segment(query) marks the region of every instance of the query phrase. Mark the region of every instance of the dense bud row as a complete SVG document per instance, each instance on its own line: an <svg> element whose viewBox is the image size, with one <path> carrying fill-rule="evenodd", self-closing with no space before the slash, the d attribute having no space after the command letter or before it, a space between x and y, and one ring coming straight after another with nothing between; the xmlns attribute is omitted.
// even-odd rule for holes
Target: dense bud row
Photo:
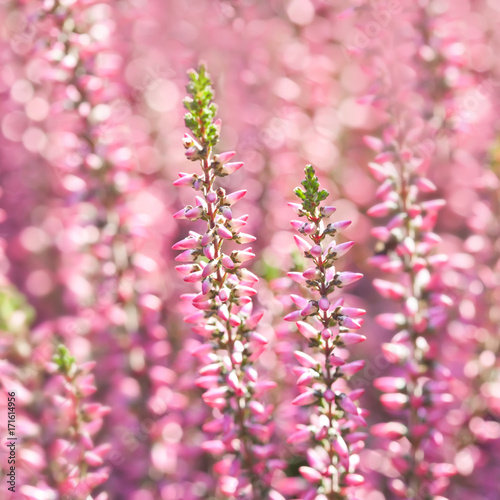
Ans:
<svg viewBox="0 0 500 500"><path fill-rule="evenodd" d="M201 162L201 174L180 174L174 185L190 186L198 193L194 206L190 205L174 214L174 218L195 221L202 220L205 224L202 234L191 230L189 236L176 243L173 248L182 252L175 259L181 264L176 268L186 283L198 283L197 293L183 294L182 299L190 302L196 311L184 318L205 341L193 353L205 363L195 384L205 390L202 397L206 404L213 409L213 420L205 424L204 430L214 437L203 443L202 448L220 459L214 466L219 478L218 487L223 497L259 499L275 493L269 492L269 460L273 455L273 447L270 443L273 427L271 421L272 406L260 403L262 395L277 385L273 382L260 379L254 363L265 350L268 340L255 330L263 314L254 311L252 297L257 293L253 286L259 279L243 265L255 257L251 248L228 250L228 242L243 245L255 241L254 237L243 232L248 216L234 217L232 208L245 194L244 189L227 194L225 189L216 185L216 179L238 170L243 163L228 163L235 153L230 152L212 155L212 148L217 142L221 122L214 121L215 109L210 79L202 65L198 72L192 71L187 89L192 97L186 98L186 124L196 137L184 136L187 159Z"/></svg>
<svg viewBox="0 0 500 500"><path fill-rule="evenodd" d="M426 161L415 157L408 151L402 151L390 144L384 145L370 167L374 176L381 184L377 194L380 202L368 210L368 216L388 218L386 225L373 228L372 235L379 240L379 252L370 259L372 264L388 275L388 279L375 279L372 284L381 296L400 305L397 312L379 314L375 320L384 328L397 331L391 341L382 345L382 351L387 361L395 366L396 376L377 378L373 385L383 393L379 399L385 408L396 416L397 421L373 425L372 434L385 439L386 451L401 477L390 480L390 489L398 498L427 499L441 499L455 470L453 465L445 463L439 449L443 441L441 425L446 409L453 401L449 385L451 373L438 362L440 333L444 326L452 300L445 292L440 274L447 261L447 256L432 252L442 239L434 232L439 211L444 205L444 199L428 199L423 196L436 191L436 187L425 175Z"/></svg>
<svg viewBox="0 0 500 500"><path fill-rule="evenodd" d="M328 220L336 210L330 206L321 206L321 202L329 195L325 190L319 190L319 183L312 166L308 165L305 170L306 177L302 184L304 189L298 188L294 191L303 204L289 203L303 221L292 221L292 226L307 239L295 236L296 244L310 267L302 272L288 273L289 277L301 284L310 291L311 299L301 295L292 295L291 299L298 309L286 316L284 320L296 322L299 331L309 342L310 353L295 351L295 356L299 364L294 370L298 377L297 384L301 393L291 402L295 405L311 406L310 423L306 426L299 426L296 432L287 439L289 443L310 442L307 454L308 466L300 467L299 472L310 483L310 487L303 498L307 500L320 499L356 499L356 487L364 483L363 477L356 471L359 460L359 451L363 449L365 433L357 429L366 425L366 412L355 403L364 391L360 390L350 390L346 381L364 367L364 360L349 361L344 347L366 341L365 336L355 332L361 328L364 310L345 306L344 299L331 296L335 291L359 280L363 276L358 273L337 271L335 265L337 260L351 249L354 242L338 243L334 238L349 225L348 221L329 223Z"/></svg>

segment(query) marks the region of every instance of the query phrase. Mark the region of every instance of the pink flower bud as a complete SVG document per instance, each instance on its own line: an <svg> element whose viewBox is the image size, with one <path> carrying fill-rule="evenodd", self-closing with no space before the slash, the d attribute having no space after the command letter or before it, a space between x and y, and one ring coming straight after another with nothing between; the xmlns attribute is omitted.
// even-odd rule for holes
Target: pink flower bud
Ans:
<svg viewBox="0 0 500 500"><path fill-rule="evenodd" d="M219 225L217 228L217 234L222 238L227 239L231 239L234 237L233 236L232 232L227 229L226 227L222 226Z"/></svg>
<svg viewBox="0 0 500 500"><path fill-rule="evenodd" d="M303 297L298 295L292 294L290 297L292 301L295 305L301 309L305 308L309 302L306 298Z"/></svg>
<svg viewBox="0 0 500 500"><path fill-rule="evenodd" d="M300 213L302 209L302 205L298 203L296 203L288 202L287 205L293 209L300 214Z"/></svg>
<svg viewBox="0 0 500 500"><path fill-rule="evenodd" d="M215 257L215 252L214 245L208 245L203 248L203 253L208 260L213 260Z"/></svg>
<svg viewBox="0 0 500 500"><path fill-rule="evenodd" d="M247 191L245 190L240 190L235 192L231 193L225 197L226 202L230 205L233 205L244 197Z"/></svg>
<svg viewBox="0 0 500 500"><path fill-rule="evenodd" d="M235 268L235 264L232 259L228 256L224 254L222 255L221 261L224 267L228 269L233 269Z"/></svg>
<svg viewBox="0 0 500 500"><path fill-rule="evenodd" d="M224 205L221 209L221 214L222 212L223 217L230 221L233 220L232 211L229 207L225 206Z"/></svg>
<svg viewBox="0 0 500 500"><path fill-rule="evenodd" d="M231 174L235 172L241 168L245 164L242 162L232 162L224 165L222 172L225 174Z"/></svg>
<svg viewBox="0 0 500 500"><path fill-rule="evenodd" d="M337 258L341 257L347 253L354 245L354 241L350 241L335 246L331 249L329 253L333 254Z"/></svg>
<svg viewBox="0 0 500 500"><path fill-rule="evenodd" d="M310 404L314 403L317 399L317 397L315 393L312 389L307 389L307 390L295 398L292 402L293 405L302 406L310 405Z"/></svg>
<svg viewBox="0 0 500 500"><path fill-rule="evenodd" d="M297 230L298 230L302 229L305 225L305 223L300 221L292 220L291 223L292 227Z"/></svg>
<svg viewBox="0 0 500 500"><path fill-rule="evenodd" d="M227 386L223 386L219 387L210 389L202 395L202 398L207 402L216 400L216 399L225 397L229 389Z"/></svg>
<svg viewBox="0 0 500 500"><path fill-rule="evenodd" d="M315 306L313 302L308 302L306 305L300 312L302 316L307 316L313 314L317 311L317 307Z"/></svg>
<svg viewBox="0 0 500 500"><path fill-rule="evenodd" d="M384 144L382 140L378 138L373 136L365 135L362 139L366 146L376 152L380 152L383 148Z"/></svg>
<svg viewBox="0 0 500 500"><path fill-rule="evenodd" d="M305 270L302 274L304 280L314 280L319 278L320 276L320 271L315 267Z"/></svg>
<svg viewBox="0 0 500 500"><path fill-rule="evenodd" d="M304 321L300 321L296 323L299 332L307 339L317 338L319 332L313 327L307 323L303 322Z"/></svg>
<svg viewBox="0 0 500 500"><path fill-rule="evenodd" d="M343 220L345 221L340 221L330 224L329 227L334 230L338 231L342 231L344 230L351 225L352 222L347 220Z"/></svg>
<svg viewBox="0 0 500 500"><path fill-rule="evenodd" d="M433 476L437 478L444 477L450 477L456 474L457 470L455 466L451 464L447 463L436 463L431 466L431 471Z"/></svg>
<svg viewBox="0 0 500 500"><path fill-rule="evenodd" d="M296 385L298 386L309 385L312 381L317 376L316 372L313 372L309 370L302 374L297 380Z"/></svg>
<svg viewBox="0 0 500 500"><path fill-rule="evenodd" d="M346 485L351 486L359 486L365 483L363 476L359 474L349 473L344 477L344 481Z"/></svg>
<svg viewBox="0 0 500 500"><path fill-rule="evenodd" d="M317 471L317 470L307 466L303 466L299 467L299 469L300 474L308 481L314 483L321 481L322 477L321 473Z"/></svg>
<svg viewBox="0 0 500 500"><path fill-rule="evenodd" d="M311 247L312 246L303 239L295 235L294 237L295 243L296 241L297 246L301 252L306 252L310 251Z"/></svg>
<svg viewBox="0 0 500 500"><path fill-rule="evenodd" d="M287 442L291 444L294 444L304 442L309 440L311 436L311 433L307 427L305 427L298 430L292 434L287 438Z"/></svg>
<svg viewBox="0 0 500 500"><path fill-rule="evenodd" d="M346 307L341 307L340 312L343 316L355 317L359 317L364 315L366 314L366 310L358 308Z"/></svg>
<svg viewBox="0 0 500 500"><path fill-rule="evenodd" d="M405 302L404 308L407 315L411 317L416 315L419 309L419 305L418 301L416 297L408 297Z"/></svg>
<svg viewBox="0 0 500 500"><path fill-rule="evenodd" d="M256 237L252 235L244 233L239 233L236 239L238 243L243 244L245 244L253 242L256 240Z"/></svg>
<svg viewBox="0 0 500 500"><path fill-rule="evenodd" d="M217 200L217 195L215 192L211 191L207 194L206 198L208 203L215 203Z"/></svg>
<svg viewBox="0 0 500 500"><path fill-rule="evenodd" d="M333 447L338 454L338 455L342 457L346 457L349 456L349 450L347 445L345 441L341 435L340 434L336 436L332 442Z"/></svg>
<svg viewBox="0 0 500 500"><path fill-rule="evenodd" d="M225 452L226 451L226 447L224 443L222 441L218 440L213 440L209 441L206 441L201 444L201 448L205 451L211 454L215 455L219 455Z"/></svg>
<svg viewBox="0 0 500 500"><path fill-rule="evenodd" d="M237 251L232 253L233 256L236 261L242 263L252 259L255 258L255 254L254 254L248 250L251 250L249 249L245 251Z"/></svg>
<svg viewBox="0 0 500 500"><path fill-rule="evenodd" d="M228 308L224 303L223 305L219 307L217 312L219 317L224 321L227 321L229 318L229 313Z"/></svg>
<svg viewBox="0 0 500 500"><path fill-rule="evenodd" d="M318 306L320 310L324 311L328 311L329 307L330 307L330 303L327 298L323 297L318 302Z"/></svg>
<svg viewBox="0 0 500 500"><path fill-rule="evenodd" d="M203 278L205 278L215 272L217 268L217 262L213 261L212 261L208 263L203 270L202 275Z"/></svg>
<svg viewBox="0 0 500 500"><path fill-rule="evenodd" d="M221 153L214 155L213 160L218 163L222 164L226 164L228 161L234 157L236 153L233 151L229 151L227 152Z"/></svg>
<svg viewBox="0 0 500 500"><path fill-rule="evenodd" d="M197 282L202 281L203 277L203 272L201 271L197 271L199 272L194 272L184 277L183 280L188 283L193 283Z"/></svg>
<svg viewBox="0 0 500 500"><path fill-rule="evenodd" d="M339 406L345 411L351 414L352 414L356 415L358 410L357 411L357 407L352 401L349 397L344 394L340 396L339 401Z"/></svg>
<svg viewBox="0 0 500 500"><path fill-rule="evenodd" d="M253 330L258 324L262 318L264 314L263 312L258 312L249 317L250 318L246 321L246 325L248 329Z"/></svg>
<svg viewBox="0 0 500 500"><path fill-rule="evenodd" d="M407 435L408 431L407 427L401 423L397 422L389 422L385 423L376 424L371 427L371 433L375 436L385 438L391 440L397 440L406 435Z"/></svg>
<svg viewBox="0 0 500 500"><path fill-rule="evenodd" d="M367 215L371 217L384 217L390 214L398 208L398 205L394 202L389 200L373 206L367 211Z"/></svg>
<svg viewBox="0 0 500 500"><path fill-rule="evenodd" d="M389 393L387 394L383 394L380 398L381 403L387 408L395 411L399 410L403 408L408 404L409 400L408 396L404 394L400 393Z"/></svg>
<svg viewBox="0 0 500 500"><path fill-rule="evenodd" d="M405 294L405 288L400 284L378 279L373 280L373 284L377 291L385 298L396 300L401 299Z"/></svg>
<svg viewBox="0 0 500 500"><path fill-rule="evenodd" d="M246 286L239 285L233 289L233 292L236 297L243 297L247 296L249 297L257 294L256 290L250 287Z"/></svg>
<svg viewBox="0 0 500 500"><path fill-rule="evenodd" d="M300 320L302 318L302 314L300 310L296 310L298 311L293 311L293 312L286 315L283 319L286 321L292 322L296 322Z"/></svg>
<svg viewBox="0 0 500 500"><path fill-rule="evenodd" d="M233 390L237 390L239 389L241 384L235 371L231 371L227 376L226 378L229 388L230 386Z"/></svg>
<svg viewBox="0 0 500 500"><path fill-rule="evenodd" d="M202 216L203 212L202 208L200 207L195 207L189 209L185 211L185 218L186 218L191 221L194 221L198 219Z"/></svg>
<svg viewBox="0 0 500 500"><path fill-rule="evenodd" d="M202 281L202 293L203 295L207 295L210 290L211 290L212 284L209 278Z"/></svg>
<svg viewBox="0 0 500 500"><path fill-rule="evenodd" d="M332 333L330 329L323 329L321 333L321 337L325 340L329 340L332 336Z"/></svg>
<svg viewBox="0 0 500 500"><path fill-rule="evenodd" d="M307 354L304 353L300 351L295 351L294 354L296 358L302 366L306 367L307 368L315 368L318 366L318 362L313 358Z"/></svg>
<svg viewBox="0 0 500 500"><path fill-rule="evenodd" d="M339 316L339 323L346 328L353 329L358 329L362 327L360 322L364 321L361 319L355 320L349 317L347 317Z"/></svg>
<svg viewBox="0 0 500 500"><path fill-rule="evenodd" d="M213 351L213 347L210 343L205 343L198 346L192 350L191 355L201 357Z"/></svg>
<svg viewBox="0 0 500 500"><path fill-rule="evenodd" d="M365 364L365 360L357 360L352 362L344 364L345 365L341 366L340 371L344 374L348 376L352 376L363 368Z"/></svg>
<svg viewBox="0 0 500 500"><path fill-rule="evenodd" d="M321 212L325 217L329 217L335 213L336 209L335 207L331 206L324 206L323 208L322 206Z"/></svg>
<svg viewBox="0 0 500 500"><path fill-rule="evenodd" d="M195 161L201 158L201 151L200 147L196 144L186 149L185 154L186 158L187 158L192 161Z"/></svg>
<svg viewBox="0 0 500 500"><path fill-rule="evenodd" d="M304 278L302 273L298 272L288 272L287 275L290 278L294 281L300 284L301 284L305 283L306 279L307 278Z"/></svg>
<svg viewBox="0 0 500 500"><path fill-rule="evenodd" d="M190 237L184 239L180 241L173 246L172 247L173 250L183 250L192 249L196 248L199 244L199 240L190 236Z"/></svg>
<svg viewBox="0 0 500 500"><path fill-rule="evenodd" d="M318 244L311 247L310 252L313 257L319 258L322 254L322 250L321 245Z"/></svg>
<svg viewBox="0 0 500 500"><path fill-rule="evenodd" d="M442 199L435 199L437 200L432 200L423 202L422 201L421 206L424 211L431 212L436 212L438 211L445 206L446 206L446 201Z"/></svg>
<svg viewBox="0 0 500 500"><path fill-rule="evenodd" d="M202 388L206 389L210 389L218 386L219 380L219 376L217 375L205 375L195 380L195 385Z"/></svg>
<svg viewBox="0 0 500 500"><path fill-rule="evenodd" d="M268 391L277 387L277 383L272 381L268 381L264 380L265 381L257 381L255 384L254 388L255 394L257 397Z"/></svg>
<svg viewBox="0 0 500 500"><path fill-rule="evenodd" d="M237 491L238 487L238 480L236 477L226 476L222 476L219 480L219 484L222 494L227 497L233 497Z"/></svg>
<svg viewBox="0 0 500 500"><path fill-rule="evenodd" d="M360 273L346 272L341 272L336 275L336 283L337 281L339 287L341 287L346 286L355 282L362 278L364 276Z"/></svg>
<svg viewBox="0 0 500 500"><path fill-rule="evenodd" d="M385 313L379 315L375 318L378 324L384 328L391 330L401 327L405 324L405 317L401 314Z"/></svg>
<svg viewBox="0 0 500 500"><path fill-rule="evenodd" d="M178 187L183 186L192 186L194 181L197 177L193 174L191 174L179 173L179 179L173 182L173 186L174 185Z"/></svg>
<svg viewBox="0 0 500 500"><path fill-rule="evenodd" d="M381 348L385 358L391 363L400 363L409 357L410 353L409 348L403 344L391 343L384 343Z"/></svg>
<svg viewBox="0 0 500 500"><path fill-rule="evenodd" d="M400 249L404 255L412 255L415 253L416 247L414 239L411 238L407 236L399 246Z"/></svg>
<svg viewBox="0 0 500 500"><path fill-rule="evenodd" d="M366 340L366 336L354 333L341 333L339 336L340 341L345 345L351 345L363 342Z"/></svg>
<svg viewBox="0 0 500 500"><path fill-rule="evenodd" d="M377 163L373 162L371 162L367 164L370 171L370 172L375 179L380 182L384 182L387 179L388 175L387 169Z"/></svg>
<svg viewBox="0 0 500 500"><path fill-rule="evenodd" d="M176 219L186 219L185 213L186 211L186 209L182 209L174 213L173 218Z"/></svg>

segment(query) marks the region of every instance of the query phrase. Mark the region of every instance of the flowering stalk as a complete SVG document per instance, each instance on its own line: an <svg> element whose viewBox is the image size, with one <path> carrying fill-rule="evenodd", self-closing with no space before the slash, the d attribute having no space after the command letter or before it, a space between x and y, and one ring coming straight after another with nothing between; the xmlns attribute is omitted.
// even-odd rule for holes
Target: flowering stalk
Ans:
<svg viewBox="0 0 500 500"><path fill-rule="evenodd" d="M183 295L184 299L190 301L197 311L185 318L206 341L194 353L208 363L201 369L196 384L206 390L202 398L213 410L214 419L204 426L205 431L219 435L217 439L206 441L202 447L207 451L223 457L214 467L219 476L219 489L223 496L231 498L267 498L271 494L267 485L266 462L272 452L272 447L268 444L271 433L270 414L272 407L263 405L257 398L276 384L259 380L254 363L265 349L267 339L254 331L263 313L253 313L252 297L256 292L253 286L258 280L254 274L243 268L243 264L255 257L250 248L229 252L226 248L230 240L242 245L256 240L253 236L241 232L249 216L233 217L232 206L247 193L240 190L229 194L215 184L218 177L224 177L242 167L242 163L228 162L236 153L228 152L212 155L212 148L219 140L220 120L214 121L216 106L212 101L213 94L210 79L203 66L197 71L189 72L190 83L186 86L190 96L183 101L188 111L185 117L186 126L192 131L194 138L186 134L184 140L187 158L201 163L202 175L181 173L175 185L192 187L200 193L194 206L188 205L173 216L177 219L202 220L207 224L202 234L192 231L188 237L175 244L173 248L183 252L175 258L181 264L176 268L184 277L184 282L201 284L201 290L197 293Z"/></svg>
<svg viewBox="0 0 500 500"><path fill-rule="evenodd" d="M361 316L365 314L364 310L344 306L344 298L332 299L334 291L359 280L363 275L351 272L337 272L334 264L337 259L347 253L354 243L348 242L339 244L331 238L350 225L350 220L325 224L325 220L335 212L335 207L321 205L328 195L327 191L319 189L319 183L312 166L308 165L305 170L306 177L302 184L304 188L296 188L295 193L302 200L301 204L290 204L305 221L292 221L292 226L311 241L295 236L295 241L306 259L312 261L312 266L302 273L289 273L290 277L312 291L316 298L309 300L302 296L293 295L292 300L299 309L287 315L286 320L295 321L300 332L309 342L311 353L296 351L295 355L300 365L295 371L299 377L297 384L302 392L291 404L303 406L311 405L312 409L309 426L301 426L288 439L288 443L312 442L307 454L309 466L300 467L299 471L311 485L304 499L326 498L331 500L352 499L356 488L364 482L363 477L355 472L359 460L358 451L363 448L364 432L357 431L358 427L365 426L364 411L353 402L364 392L357 390L350 391L346 380L363 368L365 362L361 360L346 362L347 354L343 347L365 341L366 337L350 330L359 330L362 323Z"/></svg>
<svg viewBox="0 0 500 500"><path fill-rule="evenodd" d="M161 233L153 230L154 219L143 200L150 195L152 179L145 175L136 158L139 150L148 145L147 135L137 131L133 125L134 107L129 88L123 78L123 33L115 28L119 11L112 2L57 2L45 2L39 6L37 35L41 41L37 44L42 57L52 63L46 71L48 79L53 81L51 100L54 116L47 122L64 138L56 156L49 160L59 175L64 209L58 208L57 217L66 220L65 239L75 232L83 231L93 237L80 239L77 245L60 245L58 275L67 277L62 283L64 300L73 317L68 317L63 339L71 350L73 338L82 330L94 349L91 355L98 360L95 372L100 399L113 408L104 431L113 443L113 451L107 459L114 469L106 488L125 498L145 484L153 496L159 496L168 467L171 447L161 430L167 423L161 420L167 411L165 397L160 396L174 380L175 374L164 367L171 350L163 317L165 302L161 283L155 279L162 264L160 249L164 244ZM116 389L132 378L137 381L137 389L128 392ZM173 409L180 398L174 393L168 409Z"/></svg>
<svg viewBox="0 0 500 500"><path fill-rule="evenodd" d="M62 434L51 445L51 474L56 484L57 491L65 497L74 498L86 498L98 486L108 479L109 471L106 467L102 467L106 455L110 449L109 445L105 444L95 447L91 438L102 428L102 417L111 411L109 407L105 407L97 403L84 402L86 398L95 392L94 377L90 372L95 365L94 361L77 366L75 359L64 345L59 345L50 368L61 376L56 382L60 382L64 395L54 394L53 399L59 411L59 422L63 422L67 425ZM108 497L101 494L99 498L104 499ZM98 469L89 472L89 467Z"/></svg>
<svg viewBox="0 0 500 500"><path fill-rule="evenodd" d="M390 488L398 498L419 499L440 499L449 484L449 476L454 475L454 466L444 463L441 450L444 438L439 425L444 417L444 408L453 400L449 390L449 371L438 363L438 334L445 324L447 317L446 309L452 305L452 301L443 291L440 270L447 261L446 255L432 254L432 250L440 242L440 237L433 232L439 211L445 204L444 200L436 199L422 201L422 194L435 192L435 186L425 175L426 162L416 158L395 139L388 144L380 143L377 147L379 154L375 162L370 164L370 169L376 179L382 183L376 195L382 201L368 210L368 215L375 217L391 217L385 226L373 228L372 233L380 242L379 252L370 260L382 271L395 276L395 280L374 279L374 286L381 296L400 305L400 312L379 314L376 319L381 326L397 332L389 343L383 344L382 350L387 360L397 368L395 375L375 380L375 387L384 393L380 399L385 408L399 416L398 421L376 424L372 429L372 434L386 439L385 445L393 465L401 476L390 481Z"/></svg>
<svg viewBox="0 0 500 500"><path fill-rule="evenodd" d="M458 298L458 319L449 326L450 335L459 348L449 355L461 376L462 386L458 424L456 431L457 452L455 460L459 477L454 481L465 494L487 498L490 490L496 487L498 475L500 432L500 327L498 320L498 287L500 283L500 225L498 219L500 208L500 145L497 139L490 153L490 157L482 173L475 181L479 199L471 207L471 215L466 219L471 234L463 244L464 252L454 260L461 266L451 271L457 276L454 281L460 284ZM474 260L470 259L470 254L474 254Z"/></svg>

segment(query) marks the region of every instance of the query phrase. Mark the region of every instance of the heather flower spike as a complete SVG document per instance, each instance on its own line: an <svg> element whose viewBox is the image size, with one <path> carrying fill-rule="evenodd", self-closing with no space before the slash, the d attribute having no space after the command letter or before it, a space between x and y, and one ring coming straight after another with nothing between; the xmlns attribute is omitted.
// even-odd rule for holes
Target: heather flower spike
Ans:
<svg viewBox="0 0 500 500"><path fill-rule="evenodd" d="M61 377L60 383L62 395L53 395L54 402L58 416L60 435L51 445L50 452L53 465L52 472L58 491L62 497L87 498L93 490L108 479L109 469L103 465L106 457L110 449L109 445L94 446L92 436L98 432L102 426L102 417L110 412L110 408L85 400L97 390L94 384L94 377L90 372L94 365L93 361L78 366L75 359L64 345L59 345L53 358L53 362L48 369Z"/></svg>
<svg viewBox="0 0 500 500"><path fill-rule="evenodd" d="M301 391L291 404L311 407L309 424L306 433L302 425L288 439L289 444L309 441L310 445L307 455L309 466L300 467L299 472L311 484L305 498L350 499L359 485L364 483L363 477L355 472L359 459L358 452L362 449L365 433L356 430L365 424L364 411L355 404L356 394L348 389L347 380L363 367L363 361L346 362L345 346L365 341L365 336L349 331L359 329L361 325L359 318L365 311L360 309L344 307L342 302L332 297L336 289L348 285L361 278L362 274L346 272L336 272L334 265L339 257L351 248L352 244L337 245L332 239L338 234L337 226L327 221L335 210L328 206L320 205L330 194L321 189L313 167L309 164L305 169L305 179L295 192L303 204L294 206L299 216L306 218L300 227L295 220L292 224L302 236L296 238L298 247L311 265L302 275L302 285L311 292L311 298L293 296L292 300L300 309L290 319L298 319L297 328L309 341L309 352L296 351L295 356L301 367L297 384Z"/></svg>
<svg viewBox="0 0 500 500"><path fill-rule="evenodd" d="M439 335L443 333L452 299L445 293L443 279L440 272L444 256L431 254L441 239L433 231L436 224L438 211L443 207L443 200L437 199L422 201L422 193L427 194L432 184L417 167L418 163L400 153L401 145L388 144L382 145L395 160L393 168L387 170L388 188L379 197L383 201L368 210L368 215L375 217L388 217L388 222L371 233L378 238L379 253L372 261L382 272L390 273L393 278L372 280L374 287L381 296L398 305L399 309L393 312L380 314L375 318L379 325L395 332L391 341L382 345L382 353L393 366L394 376L377 378L373 385L383 393L379 399L388 412L394 414L394 421L376 424L371 432L381 439L384 452L401 476L389 479L389 487L396 497L411 499L444 499L451 477L455 472L455 466L446 462L445 447L437 445L445 440L443 426L446 409L453 400L450 390L451 373L440 362L440 342Z"/></svg>
<svg viewBox="0 0 500 500"><path fill-rule="evenodd" d="M212 100L213 94L210 79L203 65L197 71L189 71L188 97L183 101L188 111L184 121L194 137L186 136L184 142L187 158L201 163L201 173L189 176L190 182L176 182L181 185L190 184L199 193L195 208L188 206L180 213L183 218L206 221L203 233L180 241L173 248L183 251L176 259L190 264L178 268L186 282L197 283L198 292L191 301L196 311L184 320L194 325L195 331L204 337L205 344L196 349L196 355L206 363L196 384L205 389L202 400L213 409L213 420L205 425L205 429L216 434L202 445L203 449L220 458L215 468L219 476L218 488L221 495L228 498L260 499L269 497L267 462L273 451L269 443L271 433L270 420L271 407L265 407L263 412L251 411L251 405L264 392L272 388L274 383L258 380L253 364L266 347L267 339L253 331L262 315L253 311L252 296L256 293L253 286L257 278L242 266L254 256L250 248L230 251L226 249L227 243L244 244L254 240L253 236L239 232L245 225L247 216L233 219L232 208L246 193L243 189L230 194L216 184L216 178L228 175L241 167L240 163L228 163L234 152L212 155L212 148L218 142L220 125L215 119L216 107Z"/></svg>

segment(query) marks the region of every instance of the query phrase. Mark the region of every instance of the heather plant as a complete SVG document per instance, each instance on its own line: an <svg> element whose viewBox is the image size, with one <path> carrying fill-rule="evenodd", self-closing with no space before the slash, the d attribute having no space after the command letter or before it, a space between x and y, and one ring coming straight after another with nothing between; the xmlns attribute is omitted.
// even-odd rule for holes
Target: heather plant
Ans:
<svg viewBox="0 0 500 500"><path fill-rule="evenodd" d="M290 296L299 309L286 316L286 321L295 321L299 331L309 342L309 352L295 351L295 356L300 366L293 371L299 376L297 384L301 391L291 404L311 407L310 423L306 426L302 425L287 439L289 443L309 442L307 453L308 466L299 467L299 472L311 485L304 498L355 499L356 486L363 484L363 477L355 471L359 462L359 451L366 433L357 430L366 425L364 410L355 403L364 390L350 390L347 381L364 366L364 360L349 361L345 347L365 341L366 337L354 332L360 328L365 310L345 306L343 298L333 296L334 292L359 280L362 274L336 270L336 261L350 250L354 242L337 243L336 238L341 231L350 225L350 221L327 222L336 209L322 204L329 194L321 188L312 166L308 165L305 170L305 179L295 193L302 203L289 203L303 221L292 220L292 225L305 239L295 235L295 240L300 251L312 266L301 272L288 273L290 277L308 289L313 297L309 298L306 294Z"/></svg>
<svg viewBox="0 0 500 500"><path fill-rule="evenodd" d="M321 0L167 2L158 0L5 0L0 3L0 356L0 437L6 433L7 392L16 392L16 492L12 495L0 485L0 498L57 499L206 500L235 499L498 500L500 419L499 400L498 153L488 160L494 137L498 137L499 9L496 0L451 0L326 2ZM212 84L204 68L189 74L186 124L189 130L181 143L185 70L203 59L216 77L218 110L214 105ZM287 203L309 160L304 182L297 191L294 243ZM326 190L342 216L353 223L333 221ZM3 473L8 451L1 440L0 469ZM365 439L365 420L373 434ZM347 287L361 272L365 278Z"/></svg>
<svg viewBox="0 0 500 500"><path fill-rule="evenodd" d="M423 194L436 192L435 186L425 175L425 162L395 143L382 146L377 159L369 166L375 177L381 184L377 196L382 200L367 211L369 216L389 218L386 225L375 227L371 232L380 242L375 256L370 260L388 279L374 279L373 284L379 294L399 306L398 311L379 314L376 319L381 326L396 332L391 341L382 345L382 351L387 360L394 365L393 374L374 380L374 386L384 393L379 399L387 410L396 416L395 421L379 423L372 427L372 433L387 440L385 449L400 477L390 480L390 488L397 497L433 499L442 497L455 470L453 465L446 463L443 452L443 415L453 398L449 391L450 371L439 362L439 335L446 323L448 310L453 301L443 290L439 272L447 262L447 256L432 252L441 239L433 230L440 210L445 202L440 199L423 199Z"/></svg>
<svg viewBox="0 0 500 500"><path fill-rule="evenodd" d="M56 337L72 350L78 349L81 358L98 361L95 369L98 399L113 409L101 434L106 434L114 447L105 460L114 472L109 488L119 495L128 496L131 491L142 490L159 495L162 482L147 480L149 474L162 477L175 473L165 457L175 455L176 443L168 443L161 433L171 422L164 418L166 411L165 393L176 374L165 367L170 350L166 327L162 323L164 311L163 285L156 271L164 264L159 250L163 242L152 229L155 220L139 199L155 199L149 190L149 181L137 167L136 152L147 145L147 136L132 130L132 100L122 76L123 33L117 34L108 16L123 20L109 2L27 2L20 11L31 24L34 43L29 48L25 71L36 65L37 85L33 85L32 109L26 103L25 110L47 107L51 110L38 132L53 139L39 151L36 189L40 196L37 215L20 230L20 245L27 270L23 286L34 295L39 319L48 320L52 335L44 339L47 344L43 359L50 360ZM43 270L45 282L33 292L29 266ZM174 393L169 401L171 409L181 408L186 401ZM18 82L25 82L26 75L20 74Z"/></svg>
<svg viewBox="0 0 500 500"><path fill-rule="evenodd" d="M260 379L255 363L266 347L268 340L255 330L263 314L253 311L252 297L257 293L253 287L258 278L242 265L255 257L250 248L230 250L228 243L233 240L238 246L255 240L254 236L241 232L249 216L233 216L233 206L246 194L244 190L227 193L223 187L218 186L218 179L227 176L243 166L242 162L230 162L235 152L213 154L212 149L219 142L220 120L215 120L216 110L210 78L203 64L198 71L189 72L188 97L183 101L186 108L185 123L194 136L185 134L183 142L188 160L201 162L201 174L181 173L174 184L178 186L189 186L200 193L193 205L188 205L173 216L177 219L186 219L192 222L200 220L205 223L200 233L191 230L189 236L176 243L173 248L182 251L175 260L183 263L176 268L184 277L185 282L198 284L197 292L183 296L197 310L184 318L205 341L193 353L205 362L195 383L205 390L202 397L206 404L213 409L213 419L204 426L205 431L216 436L201 445L205 450L220 458L213 468L219 474L219 491L225 497L250 498L256 499L270 495L268 471L274 448L269 443L272 432L271 407L260 402L261 395L276 385L272 382Z"/></svg>
<svg viewBox="0 0 500 500"><path fill-rule="evenodd" d="M499 226L496 215L499 204L499 168L498 141L489 152L487 163L488 167L476 181L476 190L479 196L471 208L471 213L466 221L471 233L463 243L462 253L456 255L456 264L451 272L456 284L455 296L458 303L456 320L451 323L449 329L450 335L459 348L449 358L460 376L457 386L463 396L459 402L457 413L460 417L456 430L457 453L455 460L458 476L453 492L468 491L472 498L487 498L496 474L498 457L496 451L500 436L498 378L498 356L500 345L500 338L498 334L496 287L498 280L498 244ZM474 255L474 260L468 258L470 254Z"/></svg>
<svg viewBox="0 0 500 500"><path fill-rule="evenodd" d="M109 413L110 409L87 399L97 390L94 384L94 376L90 373L95 365L93 361L78 365L75 359L64 345L59 345L53 358L53 363L49 368L54 374L53 386L49 385L48 392L53 392L52 398L57 420L59 424L55 435L49 446L49 457L50 463L49 474L52 478L56 490L61 497L78 498L86 497L109 477L109 468L103 467L104 460L110 448L109 444L94 445L93 438L101 429L104 416ZM100 500L108 497L103 493L95 497Z"/></svg>

